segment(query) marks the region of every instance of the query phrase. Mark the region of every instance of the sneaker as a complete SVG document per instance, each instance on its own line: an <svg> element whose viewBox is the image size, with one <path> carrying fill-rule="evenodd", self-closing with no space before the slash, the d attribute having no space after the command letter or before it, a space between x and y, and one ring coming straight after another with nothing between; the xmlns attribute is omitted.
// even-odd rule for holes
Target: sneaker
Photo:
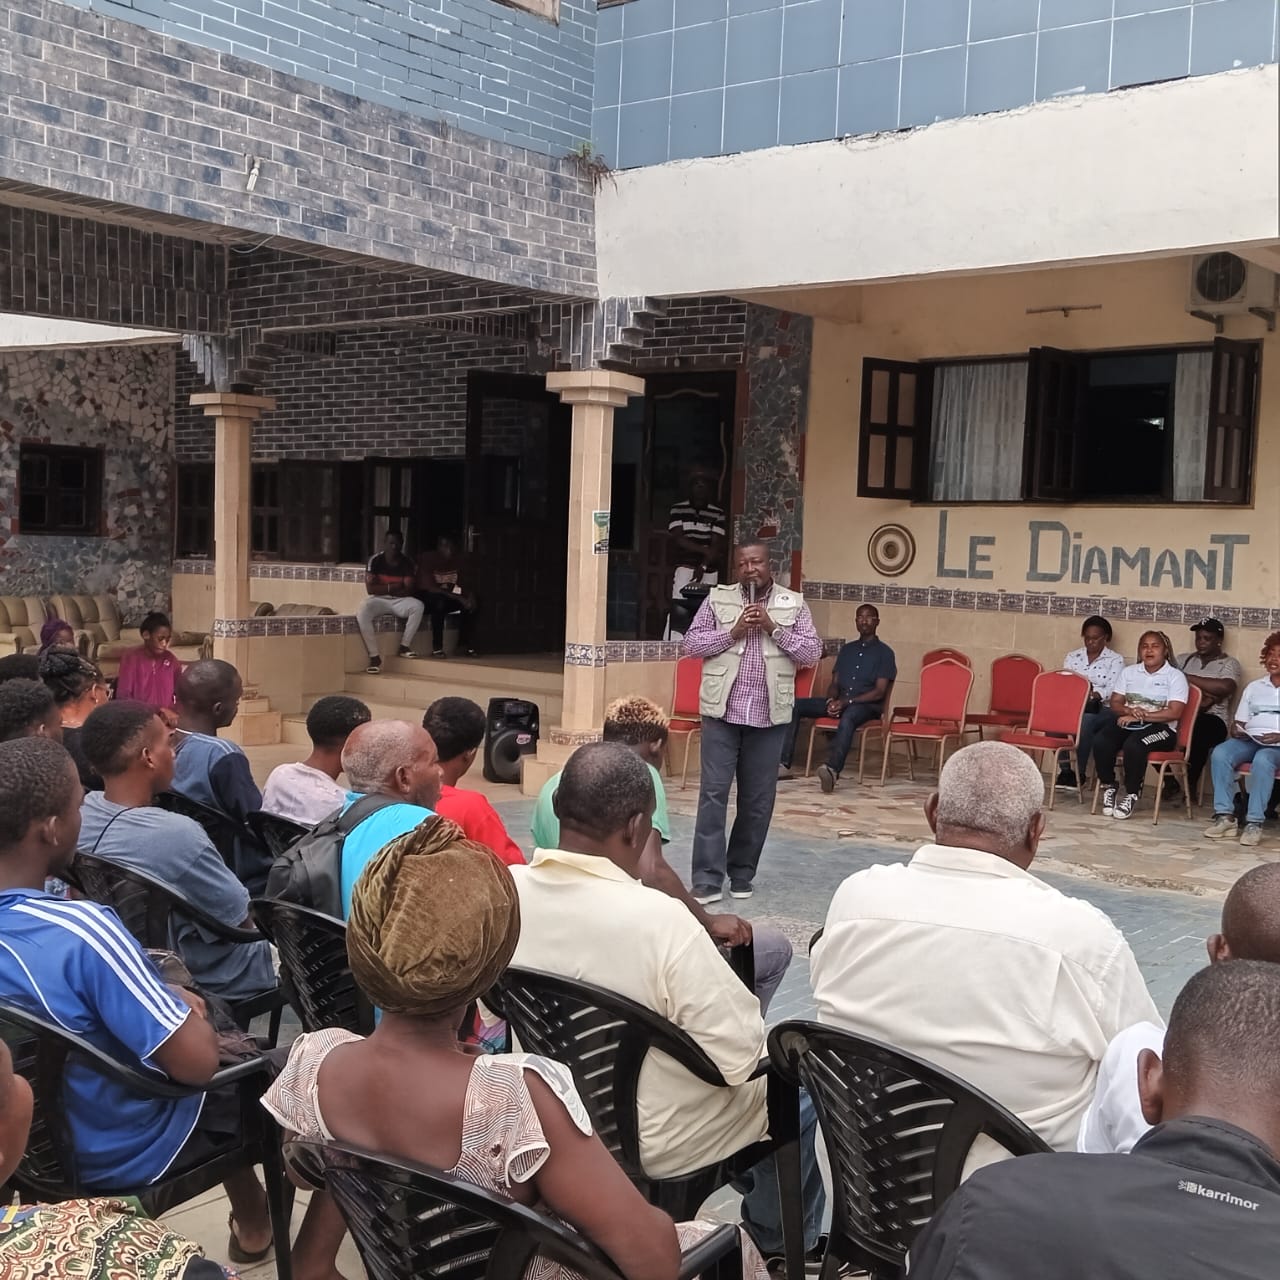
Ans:
<svg viewBox="0 0 1280 1280"><path fill-rule="evenodd" d="M1263 832L1261 823L1247 823L1240 837L1240 845L1245 846L1255 846L1261 842Z"/></svg>
<svg viewBox="0 0 1280 1280"><path fill-rule="evenodd" d="M1121 820L1128 819L1132 814L1137 802L1138 796L1130 792L1122 798L1117 800L1114 805L1113 818Z"/></svg>
<svg viewBox="0 0 1280 1280"><path fill-rule="evenodd" d="M1218 839L1236 835L1238 831L1237 824L1233 814L1215 814L1211 825L1203 831L1205 838Z"/></svg>
<svg viewBox="0 0 1280 1280"><path fill-rule="evenodd" d="M818 767L817 776L821 790L825 795L833 792L838 775L829 766L824 764Z"/></svg>
<svg viewBox="0 0 1280 1280"><path fill-rule="evenodd" d="M437 649L432 651L431 656L433 658L437 658L444 659L447 655L443 649Z"/></svg>
<svg viewBox="0 0 1280 1280"><path fill-rule="evenodd" d="M1068 769L1059 771L1056 781L1056 787L1060 789L1076 789L1078 786L1078 781L1074 771Z"/></svg>
<svg viewBox="0 0 1280 1280"><path fill-rule="evenodd" d="M1102 798L1102 812L1103 816L1110 817L1114 816L1117 788L1114 784L1104 787Z"/></svg>
<svg viewBox="0 0 1280 1280"><path fill-rule="evenodd" d="M780 764L777 777L779 781L792 780L795 776L789 764Z"/></svg>
<svg viewBox="0 0 1280 1280"><path fill-rule="evenodd" d="M753 891L753 886L750 881L731 881L730 890L730 897L737 899L747 899L752 897Z"/></svg>
<svg viewBox="0 0 1280 1280"><path fill-rule="evenodd" d="M366 673L375 675L380 674L382 660L380 656L371 656L368 660L368 664L366 667Z"/></svg>
<svg viewBox="0 0 1280 1280"><path fill-rule="evenodd" d="M695 886L692 892L694 900L701 905L708 905L722 900L723 895L721 887Z"/></svg>
<svg viewBox="0 0 1280 1280"><path fill-rule="evenodd" d="M398 657L404 659L416 659L420 656L409 647L401 645L398 651Z"/></svg>

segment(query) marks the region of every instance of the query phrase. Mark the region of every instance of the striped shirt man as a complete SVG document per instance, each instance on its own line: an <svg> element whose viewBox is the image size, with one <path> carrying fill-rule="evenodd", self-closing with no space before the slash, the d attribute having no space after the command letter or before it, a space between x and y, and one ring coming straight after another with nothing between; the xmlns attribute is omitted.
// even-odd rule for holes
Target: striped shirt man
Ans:
<svg viewBox="0 0 1280 1280"><path fill-rule="evenodd" d="M668 533L703 548L709 548L713 538L725 539L726 534L726 519L724 509L712 503L697 504L688 498L673 504L669 516ZM679 563L693 565L698 563L697 555L682 548Z"/></svg>
<svg viewBox="0 0 1280 1280"><path fill-rule="evenodd" d="M41 891L17 888L0 892L0 989L6 997L59 1024L110 1056L167 1079L151 1058L185 1022L190 1010L163 985L143 951L110 909L88 901L64 901ZM64 1088L68 1126L84 1185L148 1185L163 1176L196 1126L204 1100L201 1094L178 1098L154 1098L138 1095L72 1059L66 1066Z"/></svg>

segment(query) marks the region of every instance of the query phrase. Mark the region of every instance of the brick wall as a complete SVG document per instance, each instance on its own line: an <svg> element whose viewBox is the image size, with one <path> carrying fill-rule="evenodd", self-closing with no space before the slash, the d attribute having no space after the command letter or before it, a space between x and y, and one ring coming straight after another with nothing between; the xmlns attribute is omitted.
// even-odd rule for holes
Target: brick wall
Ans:
<svg viewBox="0 0 1280 1280"><path fill-rule="evenodd" d="M558 24L489 0L437 0L409 5L391 0L179 0L72 0L82 7L170 34L196 45L232 54L376 102L435 119L443 119L479 135L551 153L569 151L590 137L595 33L595 0L560 0Z"/></svg>
<svg viewBox="0 0 1280 1280"><path fill-rule="evenodd" d="M10 269L0 271L0 311L141 327L206 333L223 331L227 325L226 251L224 247L27 208L0 205L0 262Z"/></svg>
<svg viewBox="0 0 1280 1280"><path fill-rule="evenodd" d="M521 373L527 370L527 344L498 343L469 335L414 329L337 333L332 357L291 351L279 356L263 385L263 393L277 398L278 407L254 427L253 454L259 461L278 458L359 459L370 455L460 456L464 453L467 373L473 369ZM175 450L179 461L208 461L214 456L211 421L189 406L191 392L204 390L190 361L180 356L176 381Z"/></svg>
<svg viewBox="0 0 1280 1280"><path fill-rule="evenodd" d="M636 363L637 370L667 370L677 367L706 369L738 367L744 361L747 329L747 304L729 297L667 299L663 305L665 314L657 319L653 334L646 340L642 355Z"/></svg>
<svg viewBox="0 0 1280 1280"><path fill-rule="evenodd" d="M277 246L325 257L379 259L542 293L586 297L594 291L594 225L590 182L560 150L536 152L359 97L233 54L191 43L164 33L53 0L6 0L0 26L0 187L81 204L112 220L199 238L245 242L275 236ZM254 191L246 190L247 156L261 161ZM372 0L346 0L351 7L391 14ZM487 0L470 0L508 17L514 13ZM152 10L169 8L169 0L145 0Z"/></svg>

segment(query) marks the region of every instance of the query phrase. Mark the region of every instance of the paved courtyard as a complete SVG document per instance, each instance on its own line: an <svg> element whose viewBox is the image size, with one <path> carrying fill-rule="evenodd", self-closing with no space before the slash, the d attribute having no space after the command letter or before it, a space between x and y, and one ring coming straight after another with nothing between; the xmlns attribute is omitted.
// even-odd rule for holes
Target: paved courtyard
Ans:
<svg viewBox="0 0 1280 1280"><path fill-rule="evenodd" d="M1185 980L1205 962L1204 938L1217 929L1224 888L1247 868L1280 853L1280 835L1272 835L1255 851L1211 845L1199 838L1203 822L1187 823L1184 817L1121 823L1087 816L1069 793L1050 819L1050 830L1034 869L1061 890L1087 900L1108 914L1127 935L1157 1004L1166 1015ZM920 809L930 783L851 786L824 797L811 780L780 784L778 806L753 899L742 903L725 899L720 908L777 926L792 940L796 956L770 1010L769 1023L812 1016L807 954L808 940L823 921L831 895L845 877L876 862L905 861L928 834ZM175 1227L201 1242L211 1257L226 1261L226 1205L222 1197L213 1193L167 1217ZM697 792L692 779L688 791L669 783L673 838L667 856L687 882ZM527 848L533 803L511 787L493 786L470 776L465 783L489 795L516 841ZM254 748L249 753L260 782L275 763L299 757L297 748ZM348 1238L338 1262L349 1280L364 1274ZM269 1262L241 1270L243 1276L263 1280L275 1274ZM718 1215L732 1212L731 1201L717 1199L707 1209Z"/></svg>

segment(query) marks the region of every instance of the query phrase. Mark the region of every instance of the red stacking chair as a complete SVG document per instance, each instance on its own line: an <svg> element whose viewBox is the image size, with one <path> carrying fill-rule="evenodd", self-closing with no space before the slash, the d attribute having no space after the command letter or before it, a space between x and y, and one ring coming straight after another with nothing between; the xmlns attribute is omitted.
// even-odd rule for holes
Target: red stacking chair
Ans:
<svg viewBox="0 0 1280 1280"><path fill-rule="evenodd" d="M1172 771L1180 780L1183 788L1188 818L1193 818L1193 803L1186 771L1187 755L1196 717L1202 700L1201 690L1190 685L1185 710L1180 718L1174 747L1168 750L1151 752L1147 759L1148 768L1156 768L1157 782L1154 806L1153 825L1158 824L1165 774ZM1096 812L1100 787L1095 779L1091 812Z"/></svg>
<svg viewBox="0 0 1280 1280"><path fill-rule="evenodd" d="M937 742L937 767L941 769L947 741L953 737L959 739L963 733L968 703L974 678L971 668L949 659L925 665L920 674L920 694L914 717L911 721L891 720L884 728L884 745L881 782L886 779L892 744L900 738L910 746L919 739ZM913 759L908 749L909 776L914 780Z"/></svg>
<svg viewBox="0 0 1280 1280"><path fill-rule="evenodd" d="M869 732L881 737L885 718L883 714L881 720L868 721L859 727L855 734L855 740L858 745L858 782L862 783L864 776L867 740ZM808 746L808 750L804 775L807 779L811 774L815 735L818 731L835 732L839 726L839 721L833 717L823 716L813 720ZM890 705L894 684L892 680L886 690L883 705L887 712Z"/></svg>
<svg viewBox="0 0 1280 1280"><path fill-rule="evenodd" d="M945 647L926 652L921 661L921 669L936 662L943 661L951 661L968 668L972 666L970 658L960 651ZM916 707L912 705L902 705L892 709L891 720L913 720L916 716Z"/></svg>
<svg viewBox="0 0 1280 1280"><path fill-rule="evenodd" d="M1079 759L1078 744L1083 714L1091 691L1090 681L1079 674L1067 671L1044 672L1034 679L1030 711L1025 729L1015 729L1001 735L1002 741L1036 754L1037 762L1043 766L1044 752L1058 753L1065 750L1075 755L1077 777L1082 779L1084 762ZM1055 806L1057 770L1052 769L1050 786L1050 810ZM1083 788L1077 788L1078 803L1083 804Z"/></svg>
<svg viewBox="0 0 1280 1280"><path fill-rule="evenodd" d="M681 782L681 790L685 789L687 784L687 769L693 740L701 736L700 690L702 667L702 658L682 657L677 661L671 714L668 723L669 739L682 737L684 741ZM673 766L668 752L667 761L668 774L673 775Z"/></svg>
<svg viewBox="0 0 1280 1280"><path fill-rule="evenodd" d="M984 727L989 726L1017 728L1028 724L1034 681L1043 671L1041 664L1025 655L1011 654L996 658L991 665L991 691L988 712L970 714L966 719L966 727L977 727L980 739L984 736Z"/></svg>

